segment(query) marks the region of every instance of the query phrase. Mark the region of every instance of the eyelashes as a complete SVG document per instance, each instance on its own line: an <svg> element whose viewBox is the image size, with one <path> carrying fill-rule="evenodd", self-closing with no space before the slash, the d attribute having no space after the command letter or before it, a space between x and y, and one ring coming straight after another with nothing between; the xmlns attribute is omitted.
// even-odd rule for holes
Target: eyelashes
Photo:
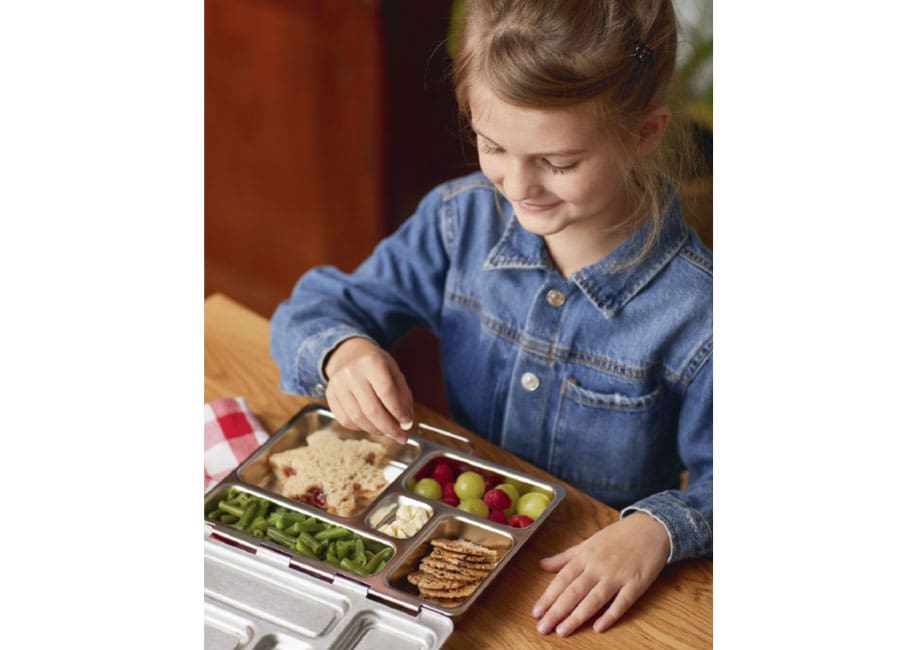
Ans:
<svg viewBox="0 0 910 650"><path fill-rule="evenodd" d="M477 144L478 150L482 153L489 155L494 155L498 154L503 153L502 149L498 147L494 147L486 143L476 140Z"/></svg>
<svg viewBox="0 0 910 650"><path fill-rule="evenodd" d="M549 172L559 175L567 173L575 169L579 164L579 160L568 165L560 166L555 165L545 158L540 158L539 163ZM479 152L488 155L497 155L503 153L504 150L481 141L475 136L475 143Z"/></svg>

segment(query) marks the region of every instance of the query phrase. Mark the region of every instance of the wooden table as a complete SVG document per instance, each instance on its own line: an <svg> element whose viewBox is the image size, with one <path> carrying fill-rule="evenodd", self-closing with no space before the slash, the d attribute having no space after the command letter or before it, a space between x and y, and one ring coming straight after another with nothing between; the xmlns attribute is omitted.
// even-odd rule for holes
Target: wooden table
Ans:
<svg viewBox="0 0 910 650"><path fill-rule="evenodd" d="M603 634L595 634L588 623L565 640L553 634L541 636L536 631L531 609L554 575L539 569L538 561L581 541L618 518L617 511L595 500L428 409L415 404L416 420L469 437L476 456L565 485L568 494L564 500L457 625L445 647L454 649L562 647L581 648L712 648L713 564L706 561L685 561L666 568L652 587L615 626ZM205 402L222 397L243 397L268 431L275 431L303 406L314 401L307 398L283 394L278 388L278 372L269 354L268 321L222 295L216 294L205 300Z"/></svg>

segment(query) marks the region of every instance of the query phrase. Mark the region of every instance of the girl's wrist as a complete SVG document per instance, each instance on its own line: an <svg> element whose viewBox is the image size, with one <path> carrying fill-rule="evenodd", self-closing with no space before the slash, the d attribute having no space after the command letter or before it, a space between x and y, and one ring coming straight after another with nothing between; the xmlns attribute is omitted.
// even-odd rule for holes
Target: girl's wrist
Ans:
<svg viewBox="0 0 910 650"><path fill-rule="evenodd" d="M635 511L628 515L623 520L634 524L639 530L644 535L653 542L653 546L659 548L661 553L660 557L664 558L665 563L669 562L671 547L668 531L660 521L648 513L643 511Z"/></svg>

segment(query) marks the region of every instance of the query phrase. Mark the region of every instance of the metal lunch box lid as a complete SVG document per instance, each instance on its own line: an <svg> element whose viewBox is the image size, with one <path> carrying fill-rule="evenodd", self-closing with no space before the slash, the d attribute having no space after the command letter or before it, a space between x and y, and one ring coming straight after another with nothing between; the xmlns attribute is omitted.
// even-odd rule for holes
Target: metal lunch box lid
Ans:
<svg viewBox="0 0 910 650"><path fill-rule="evenodd" d="M210 528L205 536L205 649L210 650L232 650L246 647L296 649L395 648L399 650L440 648L453 631L452 618L422 607L416 614L403 611L368 598L368 586L338 575L330 582L289 566L288 557L263 546L253 549L244 549L212 539Z"/></svg>

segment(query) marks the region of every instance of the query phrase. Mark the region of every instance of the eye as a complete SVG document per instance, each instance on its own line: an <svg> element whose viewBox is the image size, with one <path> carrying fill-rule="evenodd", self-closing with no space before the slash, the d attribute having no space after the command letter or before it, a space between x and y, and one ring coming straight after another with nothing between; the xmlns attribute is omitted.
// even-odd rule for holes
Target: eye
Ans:
<svg viewBox="0 0 910 650"><path fill-rule="evenodd" d="M564 174L578 167L579 161L574 162L570 164L561 166L555 165L548 160L544 158L540 161L547 170L555 174Z"/></svg>
<svg viewBox="0 0 910 650"><path fill-rule="evenodd" d="M477 142L479 151L484 154L493 155L502 153L503 151L501 148L493 146L485 142L483 142L478 139Z"/></svg>

